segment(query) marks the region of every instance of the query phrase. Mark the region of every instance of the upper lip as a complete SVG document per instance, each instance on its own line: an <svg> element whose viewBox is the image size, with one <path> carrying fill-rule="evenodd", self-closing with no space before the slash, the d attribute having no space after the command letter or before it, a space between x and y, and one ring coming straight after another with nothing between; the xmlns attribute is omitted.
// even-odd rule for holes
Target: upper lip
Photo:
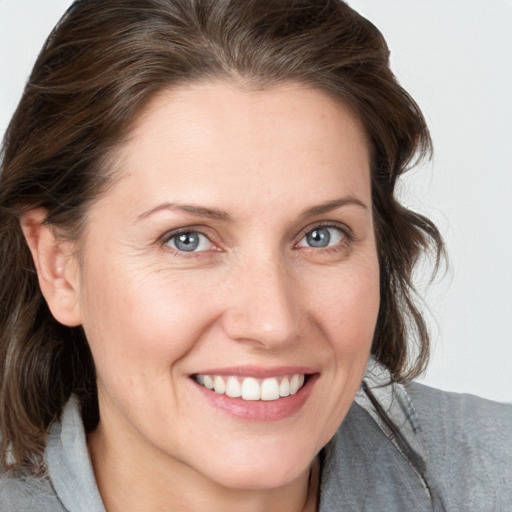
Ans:
<svg viewBox="0 0 512 512"><path fill-rule="evenodd" d="M191 375L211 375L228 376L249 377L264 378L284 376L298 374L309 374L318 373L315 369L305 366L284 366L272 367L250 366L233 366L235 367L211 368L195 372Z"/></svg>

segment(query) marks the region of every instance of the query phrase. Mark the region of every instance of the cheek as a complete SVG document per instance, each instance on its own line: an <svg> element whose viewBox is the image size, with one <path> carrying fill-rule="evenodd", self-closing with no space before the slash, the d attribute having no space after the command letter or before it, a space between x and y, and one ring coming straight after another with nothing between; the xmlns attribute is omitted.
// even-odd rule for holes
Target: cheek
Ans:
<svg viewBox="0 0 512 512"><path fill-rule="evenodd" d="M376 324L380 303L379 271L376 259L358 268L353 267L327 280L324 284L322 293L318 293L315 302L315 312L318 322L331 344L333 349L346 358L349 354L365 356L365 354L370 348Z"/></svg>
<svg viewBox="0 0 512 512"><path fill-rule="evenodd" d="M139 268L120 265L107 271L103 268L89 265L86 277L86 295L82 303L84 327L95 361L103 367L133 365L139 374L160 372L165 375L169 370L169 365L179 360L187 354L208 324L209 301L202 287L194 286L189 280L174 278L165 272L153 272Z"/></svg>

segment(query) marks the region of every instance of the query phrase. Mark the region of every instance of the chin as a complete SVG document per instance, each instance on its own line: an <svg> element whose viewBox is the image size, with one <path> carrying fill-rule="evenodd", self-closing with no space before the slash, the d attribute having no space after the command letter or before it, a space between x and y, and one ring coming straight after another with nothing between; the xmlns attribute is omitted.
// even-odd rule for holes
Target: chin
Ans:
<svg viewBox="0 0 512 512"><path fill-rule="evenodd" d="M303 467L277 467L273 463L267 464L261 468L245 466L241 468L237 465L237 467L223 471L221 475L217 475L210 477L223 487L231 489L259 491L285 487L309 472L312 461L311 461Z"/></svg>
<svg viewBox="0 0 512 512"><path fill-rule="evenodd" d="M308 474L312 463L319 451L314 448L305 446L297 441L290 443L290 440L274 443L267 443L254 439L250 447L244 447L236 452L227 450L220 461L218 455L210 463L206 462L203 466L203 473L208 479L216 482L226 488L245 490L262 490L283 487Z"/></svg>

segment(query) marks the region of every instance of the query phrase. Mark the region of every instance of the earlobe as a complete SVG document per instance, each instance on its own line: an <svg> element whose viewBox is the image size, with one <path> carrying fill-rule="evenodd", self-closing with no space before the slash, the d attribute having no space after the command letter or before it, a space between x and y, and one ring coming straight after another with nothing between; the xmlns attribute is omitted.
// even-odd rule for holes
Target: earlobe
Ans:
<svg viewBox="0 0 512 512"><path fill-rule="evenodd" d="M72 242L59 240L51 226L43 222L47 212L43 209L36 209L23 214L20 221L23 232L33 258L38 277L39 284L49 308L56 320L65 325L72 327L82 324L78 296L79 285L77 260L74 254L74 246Z"/></svg>

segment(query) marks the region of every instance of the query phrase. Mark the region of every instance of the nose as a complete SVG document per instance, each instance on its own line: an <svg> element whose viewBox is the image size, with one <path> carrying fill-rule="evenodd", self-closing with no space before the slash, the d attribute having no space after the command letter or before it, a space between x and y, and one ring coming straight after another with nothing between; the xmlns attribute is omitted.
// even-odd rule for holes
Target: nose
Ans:
<svg viewBox="0 0 512 512"><path fill-rule="evenodd" d="M280 261L252 261L231 273L229 280L228 293L230 297L229 305L223 316L223 327L228 336L232 339L253 343L269 349L275 349L295 341L299 335L299 296L296 283L291 274Z"/></svg>

